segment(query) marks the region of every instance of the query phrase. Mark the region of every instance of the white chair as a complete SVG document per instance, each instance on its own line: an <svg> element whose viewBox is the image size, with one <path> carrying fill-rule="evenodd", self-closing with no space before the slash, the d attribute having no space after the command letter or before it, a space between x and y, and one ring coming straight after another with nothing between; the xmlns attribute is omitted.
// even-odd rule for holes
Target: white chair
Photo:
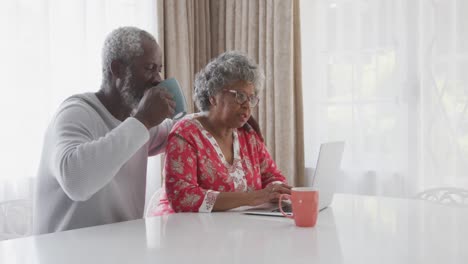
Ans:
<svg viewBox="0 0 468 264"><path fill-rule="evenodd" d="M417 194L416 197L418 199L430 201L442 204L455 205L464 205L468 206L468 190L459 188L446 187L444 188L434 188L426 190Z"/></svg>
<svg viewBox="0 0 468 264"><path fill-rule="evenodd" d="M157 189L150 199L145 209L144 217L150 217L153 215L151 215L156 209L158 205L160 200L160 196L162 192L162 188Z"/></svg>
<svg viewBox="0 0 468 264"><path fill-rule="evenodd" d="M22 237L26 236L31 234L32 228L32 204L30 200L12 200L8 201L0 202L0 240L10 239Z"/></svg>

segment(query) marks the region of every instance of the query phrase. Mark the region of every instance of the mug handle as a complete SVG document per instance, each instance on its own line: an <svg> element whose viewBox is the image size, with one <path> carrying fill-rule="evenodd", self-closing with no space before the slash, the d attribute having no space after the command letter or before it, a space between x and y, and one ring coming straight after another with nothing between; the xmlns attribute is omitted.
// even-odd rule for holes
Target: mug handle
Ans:
<svg viewBox="0 0 468 264"><path fill-rule="evenodd" d="M285 213L282 208L282 200L283 196L287 196L287 199L290 199L290 195L286 194L281 194L279 198L278 205L279 209L283 216L288 217L286 218L294 219L294 215L290 216Z"/></svg>

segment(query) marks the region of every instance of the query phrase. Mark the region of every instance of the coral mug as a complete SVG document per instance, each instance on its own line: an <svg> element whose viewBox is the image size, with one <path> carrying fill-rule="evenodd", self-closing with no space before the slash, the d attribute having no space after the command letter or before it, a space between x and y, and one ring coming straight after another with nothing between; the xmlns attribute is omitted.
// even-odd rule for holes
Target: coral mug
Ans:
<svg viewBox="0 0 468 264"><path fill-rule="evenodd" d="M285 217L289 218L294 219L296 226L301 227L314 227L317 221L318 213L318 205L319 199L318 190L314 188L306 187L295 187L291 189L291 195L286 194L282 194L279 199L279 203L278 205L281 212ZM282 200L285 195L291 201L292 205L292 216L288 216L282 209Z"/></svg>

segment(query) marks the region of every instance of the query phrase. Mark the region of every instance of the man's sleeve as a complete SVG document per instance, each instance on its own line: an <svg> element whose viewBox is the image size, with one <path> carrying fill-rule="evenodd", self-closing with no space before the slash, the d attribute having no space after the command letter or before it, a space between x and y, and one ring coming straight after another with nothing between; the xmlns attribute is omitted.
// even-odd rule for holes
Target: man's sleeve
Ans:
<svg viewBox="0 0 468 264"><path fill-rule="evenodd" d="M172 128L176 122L176 121L169 119L167 119L164 121L159 125L150 129L150 138L148 152L149 150L149 156L153 156L161 153L164 152L167 142L168 136Z"/></svg>
<svg viewBox="0 0 468 264"><path fill-rule="evenodd" d="M119 170L149 139L149 133L145 126L135 118L127 118L120 125L103 136L96 139L95 131L99 117L96 113L79 105L70 105L62 108L58 113L52 124L51 131L55 144L53 148L50 166L54 175L65 192L72 200L79 201L87 200L95 193L109 183Z"/></svg>

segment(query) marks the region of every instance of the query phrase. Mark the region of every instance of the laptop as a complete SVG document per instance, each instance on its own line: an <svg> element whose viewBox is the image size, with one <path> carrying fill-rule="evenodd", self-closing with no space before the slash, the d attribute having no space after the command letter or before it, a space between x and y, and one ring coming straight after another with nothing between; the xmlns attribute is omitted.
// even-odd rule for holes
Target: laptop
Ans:
<svg viewBox="0 0 468 264"><path fill-rule="evenodd" d="M310 182L307 187L313 187L319 189L319 211L323 210L331 204L336 187L336 181L340 168L341 161L344 148L344 142L341 141L337 142L330 142L321 144L320 150L315 172ZM283 216L279 210L277 205L273 204L267 204L244 211L244 214L254 215L277 216ZM290 216L292 209L290 203L284 202L282 210Z"/></svg>

